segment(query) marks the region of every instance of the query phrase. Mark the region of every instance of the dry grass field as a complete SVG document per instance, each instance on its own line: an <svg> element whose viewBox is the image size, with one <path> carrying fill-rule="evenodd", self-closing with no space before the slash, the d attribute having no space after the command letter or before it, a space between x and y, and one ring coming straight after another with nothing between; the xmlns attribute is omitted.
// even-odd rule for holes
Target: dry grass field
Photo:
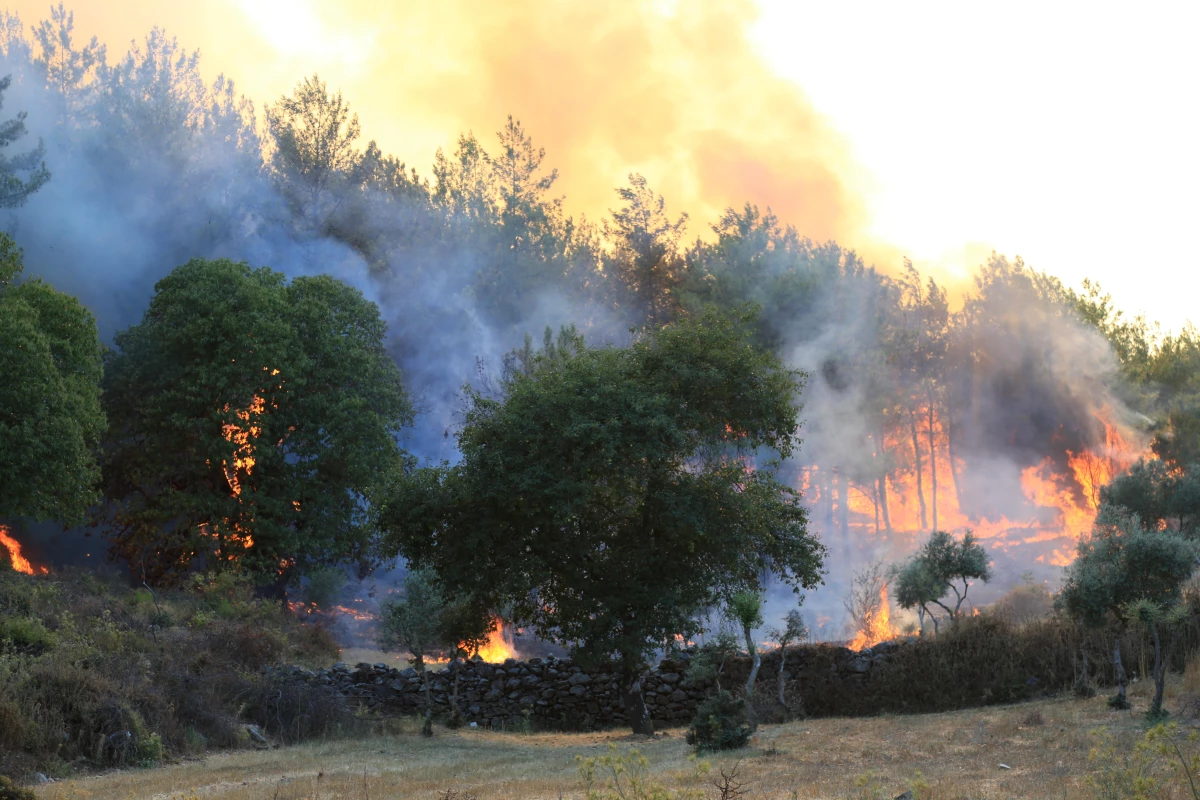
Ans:
<svg viewBox="0 0 1200 800"><path fill-rule="evenodd" d="M1110 712L1102 696L1086 700L1064 699L942 714L823 719L762 727L750 748L706 758L713 770L700 777L681 730L670 730L650 741L617 732L588 734L510 733L438 729L434 739L422 739L413 729L394 736L319 743L272 750L234 752L154 769L120 771L40 787L38 797L45 799L205 798L239 800L446 798L489 800L554 800L584 796L574 756L604 755L612 744L621 749L636 747L649 759L650 778L668 789L693 788L715 798L712 777L736 764L748 798L891 798L911 788L918 798L1096 798L1085 777L1098 766L1087 758L1099 729L1127 743L1141 737L1148 685L1132 686L1133 712ZM1191 680L1176 681L1167 706L1177 708L1189 694Z"/></svg>

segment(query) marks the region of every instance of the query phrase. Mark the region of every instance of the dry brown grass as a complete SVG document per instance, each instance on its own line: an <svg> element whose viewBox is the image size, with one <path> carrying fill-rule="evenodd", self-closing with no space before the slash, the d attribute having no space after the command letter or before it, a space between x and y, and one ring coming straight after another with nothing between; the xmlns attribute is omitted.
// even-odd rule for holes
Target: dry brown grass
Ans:
<svg viewBox="0 0 1200 800"><path fill-rule="evenodd" d="M750 748L709 758L716 770L741 760L740 775L748 782L749 798L843 798L892 797L913 786L921 798L1089 798L1085 781L1092 730L1103 729L1130 741L1144 730L1140 713L1147 705L1147 684L1131 686L1136 712L1111 712L1102 697L1085 700L1064 699L943 714L824 719L762 727ZM415 728L392 737L319 743L275 750L234 752L157 769L123 771L41 787L38 798L227 798L234 800L437 798L450 788L481 800L532 800L582 797L573 756L604 754L609 744L639 747L649 759L655 778L669 786L709 787L709 780L697 777L680 729L651 740L636 741L622 733L520 735L467 730L439 730L432 740L415 735ZM1172 708L1187 700L1187 692L1178 676L1167 703Z"/></svg>

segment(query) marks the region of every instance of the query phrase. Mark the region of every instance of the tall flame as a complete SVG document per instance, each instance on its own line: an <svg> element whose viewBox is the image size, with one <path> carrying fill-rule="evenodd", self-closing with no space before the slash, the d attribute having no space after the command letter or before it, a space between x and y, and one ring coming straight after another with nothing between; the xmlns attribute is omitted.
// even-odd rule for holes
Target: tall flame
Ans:
<svg viewBox="0 0 1200 800"><path fill-rule="evenodd" d="M10 535L10 530L5 525L0 525L0 544L7 550L12 567L15 571L29 575L42 574L47 574L48 570L46 567L35 565L22 553L22 545Z"/></svg>
<svg viewBox="0 0 1200 800"><path fill-rule="evenodd" d="M517 652L509 641L504 624L501 620L496 620L496 627L489 635L487 643L480 648L476 654L484 661L488 663L500 663L509 658L517 658Z"/></svg>
<svg viewBox="0 0 1200 800"><path fill-rule="evenodd" d="M1104 442L1082 452L1064 450L1060 458L1048 457L1020 473L1020 486L1030 513L1013 518L997 514L986 516L974 514L961 506L957 485L967 463L953 450L940 417L922 414L917 453L907 431L883 443L882 452L905 454L914 462L905 469L893 469L879 481L855 482L824 466L810 466L801 474L800 487L809 502L826 508L846 506L846 525L880 531L886 528L903 533L927 532L935 527L948 531L972 530L979 538L992 540L995 547L1004 548L1041 542L1049 544L1037 559L1059 565L1071 562L1072 543L1091 528L1099 506L1100 489L1139 458L1151 454L1123 437L1108 408L1095 413L1105 432ZM1052 553L1048 552L1055 541L1060 545Z"/></svg>
<svg viewBox="0 0 1200 800"><path fill-rule="evenodd" d="M880 586L880 604L878 613L868 615L864 629L857 632L855 637L847 646L853 650L861 650L891 639L895 637L897 633L890 620L890 606L886 582Z"/></svg>

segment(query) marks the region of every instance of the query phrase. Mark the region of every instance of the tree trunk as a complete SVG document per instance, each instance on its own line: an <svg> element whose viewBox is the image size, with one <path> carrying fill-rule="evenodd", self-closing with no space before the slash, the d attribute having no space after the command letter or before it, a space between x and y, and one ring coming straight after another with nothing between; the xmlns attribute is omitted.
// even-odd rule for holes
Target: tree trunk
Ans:
<svg viewBox="0 0 1200 800"><path fill-rule="evenodd" d="M932 530L938 530L938 510L936 458L936 443L934 429L935 416L934 411L934 402L932 389L928 393L928 439L930 451L931 489Z"/></svg>
<svg viewBox="0 0 1200 800"><path fill-rule="evenodd" d="M752 631L749 627L742 627L748 652L753 660L750 672L744 687L744 699L752 731L757 729L757 716L754 709L753 702L755 683L761 664L761 656L753 640Z"/></svg>
<svg viewBox="0 0 1200 800"><path fill-rule="evenodd" d="M1081 641L1080 653L1081 655L1081 671L1077 679L1075 690L1076 694L1080 696L1089 696L1089 667L1086 643Z"/></svg>
<svg viewBox="0 0 1200 800"><path fill-rule="evenodd" d="M879 499L879 481L876 479L873 486L874 494L873 498L874 514L875 518L874 522L875 534L877 538L881 532L881 517Z"/></svg>
<svg viewBox="0 0 1200 800"><path fill-rule="evenodd" d="M785 691L786 647L781 644L780 651L780 662L778 672L777 684L778 700L780 705L786 708Z"/></svg>
<svg viewBox="0 0 1200 800"><path fill-rule="evenodd" d="M1117 687L1117 694L1112 703L1115 708L1121 709L1125 709L1129 708L1126 692L1127 680L1121 657L1120 640L1119 635L1114 638L1112 655Z"/></svg>
<svg viewBox="0 0 1200 800"><path fill-rule="evenodd" d="M917 610L919 622L919 635L924 638L925 624L926 610L923 604L917 604Z"/></svg>
<svg viewBox="0 0 1200 800"><path fill-rule="evenodd" d="M957 507L961 511L963 504L960 482L955 463L952 413L949 406L949 399L947 399L947 406L944 419L947 436L947 453L951 476L953 481Z"/></svg>
<svg viewBox="0 0 1200 800"><path fill-rule="evenodd" d="M426 706L423 725L421 732L423 736L431 737L433 734L432 727L433 705L431 689L431 683L429 675L429 671L422 663L421 668L423 679L423 685L426 701Z"/></svg>
<svg viewBox="0 0 1200 800"><path fill-rule="evenodd" d="M915 412L910 409L910 432L914 451L916 484L922 530L928 530L927 517L927 510L923 490L923 481L921 456L917 429L915 419Z"/></svg>
<svg viewBox="0 0 1200 800"><path fill-rule="evenodd" d="M1162 654L1160 635L1157 622L1152 622L1150 626L1154 647L1154 657L1153 676L1155 684L1155 692L1149 712L1150 717L1157 717L1162 715L1162 704L1164 691L1166 666Z"/></svg>
<svg viewBox="0 0 1200 800"><path fill-rule="evenodd" d="M841 535L843 552L848 559L851 551L848 522L848 504L850 488L849 476L837 469L834 473L834 479L838 487L838 523Z"/></svg>
<svg viewBox="0 0 1200 800"><path fill-rule="evenodd" d="M879 494L881 511L885 530L890 534L892 530L889 513L887 481L888 477L886 471L879 479Z"/></svg>
<svg viewBox="0 0 1200 800"><path fill-rule="evenodd" d="M627 669L623 677L625 709L633 733L650 736L654 735L654 729L642 692L642 677L640 669Z"/></svg>

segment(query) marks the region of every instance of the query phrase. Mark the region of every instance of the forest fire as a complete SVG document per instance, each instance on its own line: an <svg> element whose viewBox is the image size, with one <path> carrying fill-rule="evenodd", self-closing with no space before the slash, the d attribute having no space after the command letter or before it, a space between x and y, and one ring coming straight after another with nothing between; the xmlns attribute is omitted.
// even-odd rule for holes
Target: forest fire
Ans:
<svg viewBox="0 0 1200 800"><path fill-rule="evenodd" d="M13 569L18 572L29 575L48 574L48 568L43 566L33 564L22 552L22 545L11 534L10 528L0 524L0 543L7 551L9 560Z"/></svg>
<svg viewBox="0 0 1200 800"><path fill-rule="evenodd" d="M866 623L863 629L858 631L852 641L847 645L850 649L858 651L891 639L898 635L890 620L890 605L886 583L880 586L878 612L868 613Z"/></svg>
<svg viewBox="0 0 1200 800"><path fill-rule="evenodd" d="M486 644L479 648L476 654L484 661L488 663L500 663L509 658L517 658L517 652L509 640L505 625L502 621L496 619L496 627L490 634Z"/></svg>
<svg viewBox="0 0 1200 800"><path fill-rule="evenodd" d="M1096 413L1097 424L1104 429L1104 440L1078 453L1064 447L1019 472L1019 489L1024 499L1020 509L1008 508L1008 513L997 513L998 505L981 503L981 510L972 509L972 500L992 500L992 491L970 493L963 480L970 461L956 450L938 415L923 415L923 430L915 427L883 439L884 445L875 456L885 464L889 458L896 466L871 480L847 476L843 470L812 466L802 470L800 487L827 533L848 536L852 528L906 549L915 543L916 534L933 530L959 531L970 530L999 549L1044 543L1030 560L1062 566L1073 558L1073 543L1090 528L1098 509L1100 488L1147 452L1122 434L1105 409Z"/></svg>

